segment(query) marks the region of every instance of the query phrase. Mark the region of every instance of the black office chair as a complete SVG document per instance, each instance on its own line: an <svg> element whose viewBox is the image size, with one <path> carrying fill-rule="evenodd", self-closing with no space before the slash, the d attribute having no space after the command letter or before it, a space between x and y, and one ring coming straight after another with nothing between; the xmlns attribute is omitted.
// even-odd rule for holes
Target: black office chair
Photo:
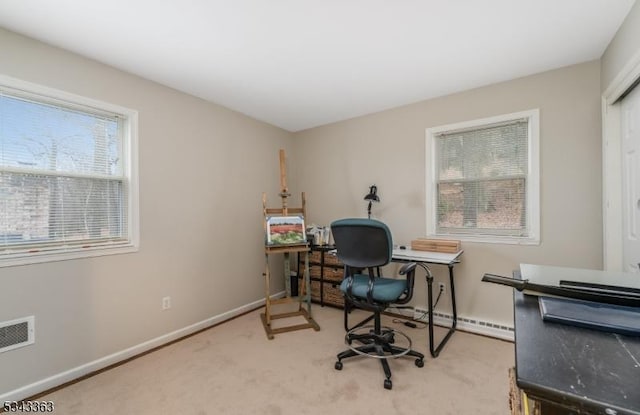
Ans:
<svg viewBox="0 0 640 415"><path fill-rule="evenodd" d="M384 384L385 389L392 389L391 372L387 359L406 355L416 357L415 366L424 367L424 355L411 349L411 339L403 333L381 325L381 313L391 305L408 303L412 297L416 263L408 263L402 266L399 273L407 277L402 279L380 277L380 268L390 262L393 248L391 233L385 224L377 220L357 218L338 220L332 223L331 228L337 251L337 256L345 266L344 279L340 286L345 298L345 327L348 331L344 339L350 348L338 354L335 369L339 370L343 368L342 360L354 356L362 355L379 358L386 377ZM352 328L348 328L347 315L354 306L374 313ZM397 334L404 337L409 347L400 347L395 344ZM365 326L363 324L373 319L373 326ZM354 341L360 345L353 346Z"/></svg>

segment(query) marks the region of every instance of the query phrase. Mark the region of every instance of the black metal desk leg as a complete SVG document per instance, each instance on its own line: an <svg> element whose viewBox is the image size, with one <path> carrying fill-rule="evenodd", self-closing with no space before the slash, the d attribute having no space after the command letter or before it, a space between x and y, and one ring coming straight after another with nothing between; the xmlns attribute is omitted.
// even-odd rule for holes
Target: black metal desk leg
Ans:
<svg viewBox="0 0 640 415"><path fill-rule="evenodd" d="M453 264L449 264L448 266L449 270L450 288L451 292L452 312L453 316L453 320L452 329L455 329L457 325L457 315L455 295L454 277L453 272Z"/></svg>
<svg viewBox="0 0 640 415"><path fill-rule="evenodd" d="M452 309L453 318L452 325L445 336L435 348L434 344L434 319L433 315L434 311L433 298L433 277L424 264L418 263L420 265L426 270L427 289L428 293L427 292L428 311L429 315L428 319L429 347L432 357L436 358L451 336L455 332L457 324L457 314L455 298L455 292L453 270L453 264L448 264L449 273Z"/></svg>
<svg viewBox="0 0 640 415"><path fill-rule="evenodd" d="M433 357L437 357L434 353L434 332L433 309L433 277L427 268L425 269L426 273L427 288L428 318L428 324L429 344L430 352Z"/></svg>

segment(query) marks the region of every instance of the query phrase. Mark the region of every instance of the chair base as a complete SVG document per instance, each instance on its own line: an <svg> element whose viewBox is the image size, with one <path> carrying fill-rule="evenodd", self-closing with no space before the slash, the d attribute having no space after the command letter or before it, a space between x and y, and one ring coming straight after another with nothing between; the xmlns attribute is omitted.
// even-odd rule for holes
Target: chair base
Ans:
<svg viewBox="0 0 640 415"><path fill-rule="evenodd" d="M380 360L385 375L384 386L385 389L392 389L391 372L388 362L388 358L398 358L404 356L416 357L414 364L418 367L424 367L424 356L423 354L411 349L411 340L405 333L391 329L387 327L380 327L377 331L371 326L362 326L353 329L346 334L345 341L350 348L342 352L337 355L337 361L334 366L336 370L341 370L343 366L342 361L344 359L359 355L363 356L376 358ZM408 342L408 347L402 347L394 344L398 335ZM351 345L355 341L363 344L355 347ZM358 331L370 329L368 333L358 333Z"/></svg>

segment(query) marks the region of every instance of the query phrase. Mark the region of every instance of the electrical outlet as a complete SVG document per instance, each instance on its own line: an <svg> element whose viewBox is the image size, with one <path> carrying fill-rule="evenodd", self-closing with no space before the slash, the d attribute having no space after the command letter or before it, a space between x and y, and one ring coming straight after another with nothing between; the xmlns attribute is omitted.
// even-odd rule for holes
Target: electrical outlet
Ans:
<svg viewBox="0 0 640 415"><path fill-rule="evenodd" d="M440 282L438 283L439 289L439 291L443 293L443 295L446 291L446 286L444 282Z"/></svg>
<svg viewBox="0 0 640 415"><path fill-rule="evenodd" d="M167 310L171 308L171 297L167 296L162 298L162 310Z"/></svg>
<svg viewBox="0 0 640 415"><path fill-rule="evenodd" d="M426 308L427 307L414 307L414 314L413 319L419 321L428 321L428 312Z"/></svg>

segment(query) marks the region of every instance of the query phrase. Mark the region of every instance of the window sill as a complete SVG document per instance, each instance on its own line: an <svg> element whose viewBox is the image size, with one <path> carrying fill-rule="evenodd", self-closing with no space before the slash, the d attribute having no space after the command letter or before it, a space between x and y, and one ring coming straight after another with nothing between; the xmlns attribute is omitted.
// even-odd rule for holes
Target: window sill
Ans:
<svg viewBox="0 0 640 415"><path fill-rule="evenodd" d="M450 239L459 240L463 242L484 243L495 244L537 246L541 244L540 238L529 238L513 237L499 236L479 235L457 234L432 234L427 237L438 239Z"/></svg>
<svg viewBox="0 0 640 415"><path fill-rule="evenodd" d="M100 246L85 248L80 247L54 251L47 251L26 253L26 252L11 254L0 255L0 268L35 264L87 258L101 256L132 253L137 252L140 248L135 244L132 243L128 244L123 244L115 246Z"/></svg>

